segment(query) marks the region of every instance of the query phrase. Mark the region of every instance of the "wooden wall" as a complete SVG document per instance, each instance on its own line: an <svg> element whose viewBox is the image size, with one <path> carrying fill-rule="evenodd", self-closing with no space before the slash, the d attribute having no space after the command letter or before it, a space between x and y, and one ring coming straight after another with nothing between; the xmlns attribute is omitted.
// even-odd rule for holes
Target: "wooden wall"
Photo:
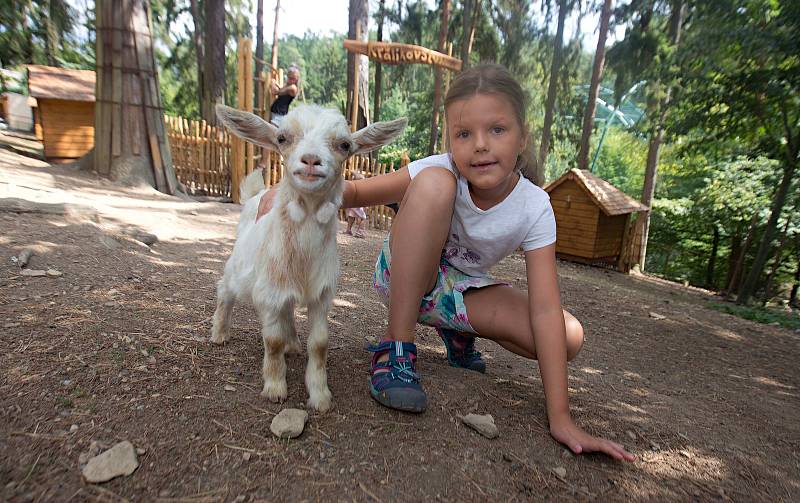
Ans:
<svg viewBox="0 0 800 503"><path fill-rule="evenodd" d="M94 103L48 99L38 99L37 124L36 130L38 134L40 127L44 145L44 155L49 160L73 160L81 157L94 146Z"/></svg>
<svg viewBox="0 0 800 503"><path fill-rule="evenodd" d="M627 215L607 216L600 211L597 229L597 234L595 243L594 258L611 257L615 257L619 255L621 251L623 237L627 220Z"/></svg>
<svg viewBox="0 0 800 503"><path fill-rule="evenodd" d="M596 257L594 249L597 236L597 227L600 210L582 188L571 180L567 180L551 191L550 196L556 219L557 227L557 235L556 252L589 259Z"/></svg>

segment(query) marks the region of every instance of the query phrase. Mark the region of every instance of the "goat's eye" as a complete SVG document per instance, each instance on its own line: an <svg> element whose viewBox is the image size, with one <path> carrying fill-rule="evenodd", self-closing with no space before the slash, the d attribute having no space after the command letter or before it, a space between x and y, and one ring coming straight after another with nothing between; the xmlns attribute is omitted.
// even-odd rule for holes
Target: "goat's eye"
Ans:
<svg viewBox="0 0 800 503"><path fill-rule="evenodd" d="M278 134L276 139L279 144L284 144L287 140L286 136L283 134Z"/></svg>
<svg viewBox="0 0 800 503"><path fill-rule="evenodd" d="M350 142L344 141L345 142L341 142L339 146L340 149L347 152L348 151L351 149L351 145Z"/></svg>

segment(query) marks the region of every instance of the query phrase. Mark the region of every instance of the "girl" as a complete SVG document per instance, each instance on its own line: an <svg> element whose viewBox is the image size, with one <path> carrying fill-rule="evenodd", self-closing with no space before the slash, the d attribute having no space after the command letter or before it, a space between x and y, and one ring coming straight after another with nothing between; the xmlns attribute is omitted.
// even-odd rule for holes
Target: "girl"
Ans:
<svg viewBox="0 0 800 503"><path fill-rule="evenodd" d="M271 115L271 121L275 126L280 126L285 116L288 114L289 106L299 92L299 84L300 72L298 66L292 65L288 68L285 86L281 87L275 80L271 80L271 87L272 93L278 95L270 107Z"/></svg>
<svg viewBox="0 0 800 503"><path fill-rule="evenodd" d="M589 435L571 421L567 385L567 360L575 357L583 344L583 327L572 315L561 309L555 261L555 221L547 193L523 177L531 150L524 115L526 102L523 90L504 67L491 64L471 68L455 78L444 101L451 152L418 160L397 171L363 180L346 182L343 207L361 207L401 201L400 208L376 264L375 287L389 302L388 326L382 342L370 348L373 353L370 388L371 396L384 406L405 411L423 412L428 401L416 369L415 324L419 322L436 327L446 343L450 364L483 372L485 363L473 346L475 336L489 338L517 355L538 359L546 400L546 409L552 436L575 453L601 451L617 459L631 461L635 458L617 443ZM489 268L521 246L525 253L528 294L487 276ZM268 198L263 198L262 214L269 205Z"/></svg>

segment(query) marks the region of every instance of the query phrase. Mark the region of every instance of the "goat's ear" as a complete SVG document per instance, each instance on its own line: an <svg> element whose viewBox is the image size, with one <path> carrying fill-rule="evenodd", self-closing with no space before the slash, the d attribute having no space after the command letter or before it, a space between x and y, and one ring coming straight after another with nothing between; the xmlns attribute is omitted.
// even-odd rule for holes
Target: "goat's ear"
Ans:
<svg viewBox="0 0 800 503"><path fill-rule="evenodd" d="M221 123L236 135L246 140L261 146L274 150L278 150L276 139L277 128L254 114L239 110L223 105L217 105L215 108L217 116Z"/></svg>
<svg viewBox="0 0 800 503"><path fill-rule="evenodd" d="M352 136L357 146L353 154L363 154L369 152L389 143L396 139L404 130L408 121L405 117L391 121L387 121L374 123L352 134Z"/></svg>

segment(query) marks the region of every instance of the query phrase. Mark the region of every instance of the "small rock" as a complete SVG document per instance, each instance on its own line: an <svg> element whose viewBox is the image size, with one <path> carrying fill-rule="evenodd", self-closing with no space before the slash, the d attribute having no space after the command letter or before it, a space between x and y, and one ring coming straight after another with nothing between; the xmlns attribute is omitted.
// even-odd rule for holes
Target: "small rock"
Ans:
<svg viewBox="0 0 800 503"><path fill-rule="evenodd" d="M661 445L655 442L650 442L650 448L655 451L657 451L661 449Z"/></svg>
<svg viewBox="0 0 800 503"><path fill-rule="evenodd" d="M565 467L560 466L552 469L553 473L557 476L562 479L565 479L566 477L567 472Z"/></svg>
<svg viewBox="0 0 800 503"><path fill-rule="evenodd" d="M120 242L108 235L102 235L100 238L100 242L109 249L113 250L118 249L122 246Z"/></svg>
<svg viewBox="0 0 800 503"><path fill-rule="evenodd" d="M693 457L691 453L689 451L685 450L680 450L679 453L684 457L688 458L692 458Z"/></svg>
<svg viewBox="0 0 800 503"><path fill-rule="evenodd" d="M654 319L659 320L663 320L667 318L667 317L658 313L654 312L649 312L649 316Z"/></svg>
<svg viewBox="0 0 800 503"><path fill-rule="evenodd" d="M171 496L171 492L167 489L162 489L164 490L159 491L158 496L161 498L167 498Z"/></svg>
<svg viewBox="0 0 800 503"><path fill-rule="evenodd" d="M22 276L33 277L43 277L47 275L47 273L45 270L31 269L24 269L20 272Z"/></svg>
<svg viewBox="0 0 800 503"><path fill-rule="evenodd" d="M75 424L72 424L70 427L70 432L74 432L78 430L79 428L79 426Z"/></svg>
<svg viewBox="0 0 800 503"><path fill-rule="evenodd" d="M247 496L242 494L243 495L238 495L234 500L233 499L234 503L245 503L243 502L247 501Z"/></svg>
<svg viewBox="0 0 800 503"><path fill-rule="evenodd" d="M636 440L637 437L635 433L631 430L628 430L624 433L632 440Z"/></svg>
<svg viewBox="0 0 800 503"><path fill-rule="evenodd" d="M46 270L46 275L49 277L60 277L64 274L62 272L58 270L53 268L50 268Z"/></svg>
<svg viewBox="0 0 800 503"><path fill-rule="evenodd" d="M499 436L499 432L494 422L493 418L490 414L480 415L470 413L465 416L461 417L462 422L466 425L480 433L482 435L490 439L495 438Z"/></svg>
<svg viewBox="0 0 800 503"><path fill-rule="evenodd" d="M251 457L251 452L245 451L242 456L244 461L246 462L250 461Z"/></svg>
<svg viewBox="0 0 800 503"><path fill-rule="evenodd" d="M271 423L270 428L273 434L280 438L296 438L302 433L309 414L304 410L290 408L282 410L279 414L274 417Z"/></svg>
<svg viewBox="0 0 800 503"><path fill-rule="evenodd" d="M142 448L136 448L136 454L140 456L146 454L146 449Z"/></svg>
<svg viewBox="0 0 800 503"><path fill-rule="evenodd" d="M108 301L103 304L103 306L108 307L113 307L117 305L117 303L113 301Z"/></svg>
<svg viewBox="0 0 800 503"><path fill-rule="evenodd" d="M227 384L224 386L224 390L226 391L235 392L236 390L236 388L234 386Z"/></svg>
<svg viewBox="0 0 800 503"><path fill-rule="evenodd" d="M141 231L137 231L132 234L132 237L136 240L148 246L150 246L158 242L158 237L153 234Z"/></svg>
<svg viewBox="0 0 800 503"><path fill-rule="evenodd" d="M20 268L25 268L28 264L30 260L35 253L32 249L23 249L17 257L17 263Z"/></svg>
<svg viewBox="0 0 800 503"><path fill-rule="evenodd" d="M139 465L134 447L129 441L124 441L115 445L110 449L95 457L89 460L86 466L83 470L83 476L88 483L95 483L104 482L121 475L130 475L137 469Z"/></svg>

